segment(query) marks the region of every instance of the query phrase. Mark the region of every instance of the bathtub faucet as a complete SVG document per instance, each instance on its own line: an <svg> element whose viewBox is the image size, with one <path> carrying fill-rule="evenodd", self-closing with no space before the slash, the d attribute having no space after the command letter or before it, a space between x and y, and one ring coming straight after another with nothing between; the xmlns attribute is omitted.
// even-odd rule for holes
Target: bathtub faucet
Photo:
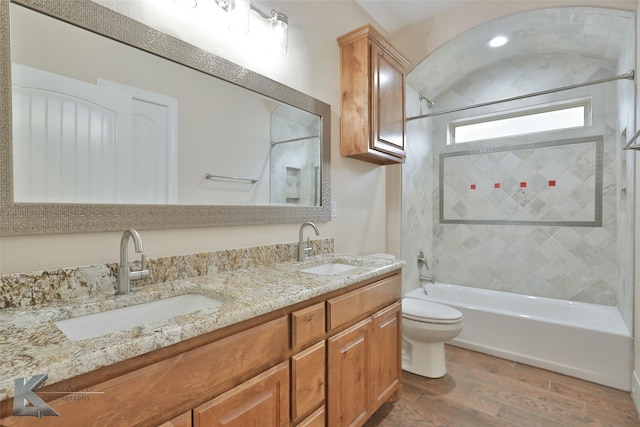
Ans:
<svg viewBox="0 0 640 427"><path fill-rule="evenodd" d="M425 267L428 271L429 268L428 263L423 251L420 251L417 258L417 263L419 268Z"/></svg>
<svg viewBox="0 0 640 427"><path fill-rule="evenodd" d="M434 284L435 282L434 278L430 276L420 275L419 277L420 283L424 283L425 282L429 283Z"/></svg>
<svg viewBox="0 0 640 427"><path fill-rule="evenodd" d="M423 269L421 268L424 267L428 270L429 268L427 260L423 252L424 251L420 251L417 258L417 262L419 269ZM420 283L427 282L432 284L436 282L432 276L427 276L420 274L419 279ZM425 288L425 292L426 294L426 290Z"/></svg>

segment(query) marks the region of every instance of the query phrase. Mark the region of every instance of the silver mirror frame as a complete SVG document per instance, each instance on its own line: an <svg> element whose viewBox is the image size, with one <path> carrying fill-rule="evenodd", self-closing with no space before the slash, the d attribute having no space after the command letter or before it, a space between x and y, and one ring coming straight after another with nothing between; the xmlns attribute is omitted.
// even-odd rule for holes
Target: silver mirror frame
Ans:
<svg viewBox="0 0 640 427"><path fill-rule="evenodd" d="M173 37L158 31L88 0L0 0L0 48L4 55L0 59L0 236L16 236L73 233L119 231L132 227L140 229L164 229L246 225L298 223L309 221L330 222L330 185L331 109L330 105ZM216 205L138 205L13 203L13 188L11 89L10 28L9 2L21 5L52 17L137 48L313 113L321 117L322 157L321 178L321 207Z"/></svg>

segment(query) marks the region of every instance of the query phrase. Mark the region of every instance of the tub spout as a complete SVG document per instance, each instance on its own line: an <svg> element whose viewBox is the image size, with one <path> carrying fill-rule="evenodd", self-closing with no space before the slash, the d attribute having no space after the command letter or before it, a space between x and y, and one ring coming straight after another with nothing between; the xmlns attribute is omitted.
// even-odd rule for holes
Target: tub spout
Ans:
<svg viewBox="0 0 640 427"><path fill-rule="evenodd" d="M420 275L419 277L420 283L429 283L434 284L435 282L434 278L430 276Z"/></svg>

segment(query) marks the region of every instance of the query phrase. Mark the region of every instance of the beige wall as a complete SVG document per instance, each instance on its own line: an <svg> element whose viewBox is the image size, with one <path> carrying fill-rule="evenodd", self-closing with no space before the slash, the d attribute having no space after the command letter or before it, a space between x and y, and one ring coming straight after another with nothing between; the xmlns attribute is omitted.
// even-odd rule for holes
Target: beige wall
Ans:
<svg viewBox="0 0 640 427"><path fill-rule="evenodd" d="M196 31L195 41L204 44L215 53L328 103L332 106L332 199L337 201L338 216L330 222L318 224L322 237L334 237L336 252L359 254L394 250L399 256L398 242L387 248L387 230L399 230L399 215L392 215L387 220L387 169L359 161L340 157L339 152L339 123L340 115L339 50L336 41L337 37L370 21L370 17L354 2L284 1L260 4L267 12L272 6L289 16L289 51L285 57L267 58L247 47L244 51L238 48L233 40L221 37L208 39L202 35L207 33ZM0 238L0 274L118 261L120 232L105 233ZM297 240L299 224L268 226L246 226L177 230L145 230L141 232L145 245L145 251L149 257L166 256ZM175 18L165 31L173 31L185 38L192 37L186 31L190 27ZM391 169L393 193L399 194L399 168ZM124 7L125 2L112 0L113 8ZM398 197L390 197L391 203L398 204ZM144 5L144 0L136 0L136 6ZM133 12L144 14L144 8Z"/></svg>
<svg viewBox="0 0 640 427"><path fill-rule="evenodd" d="M640 340L638 336L640 329L640 276L638 273L638 266L640 266L640 240L637 236L637 231L640 226L640 193L640 152L636 151L634 156L635 166L635 175L634 212L635 218L633 231L635 244L634 251L634 306L633 310L634 316L633 330L634 342L634 350L632 388L632 396L639 413L640 411ZM638 29L638 14L636 11L636 50L635 67L637 77L640 65L640 39ZM640 112L638 108L638 81L636 76L635 85L636 106L635 110L636 124L636 131L640 123ZM637 4L640 10L640 0Z"/></svg>

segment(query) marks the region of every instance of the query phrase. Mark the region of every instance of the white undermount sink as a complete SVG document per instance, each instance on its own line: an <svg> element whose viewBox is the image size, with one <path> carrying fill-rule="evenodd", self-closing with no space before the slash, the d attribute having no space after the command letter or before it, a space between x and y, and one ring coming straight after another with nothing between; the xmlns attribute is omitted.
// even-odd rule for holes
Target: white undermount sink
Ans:
<svg viewBox="0 0 640 427"><path fill-rule="evenodd" d="M301 272L316 274L321 275L332 275L341 273L355 269L359 267L340 263L327 263L299 270Z"/></svg>
<svg viewBox="0 0 640 427"><path fill-rule="evenodd" d="M157 321L166 320L172 317L206 309L218 308L223 302L196 293L177 296L148 302L111 310L72 318L55 322L56 326L70 339L74 341L102 336L109 333L130 329L134 327Z"/></svg>

